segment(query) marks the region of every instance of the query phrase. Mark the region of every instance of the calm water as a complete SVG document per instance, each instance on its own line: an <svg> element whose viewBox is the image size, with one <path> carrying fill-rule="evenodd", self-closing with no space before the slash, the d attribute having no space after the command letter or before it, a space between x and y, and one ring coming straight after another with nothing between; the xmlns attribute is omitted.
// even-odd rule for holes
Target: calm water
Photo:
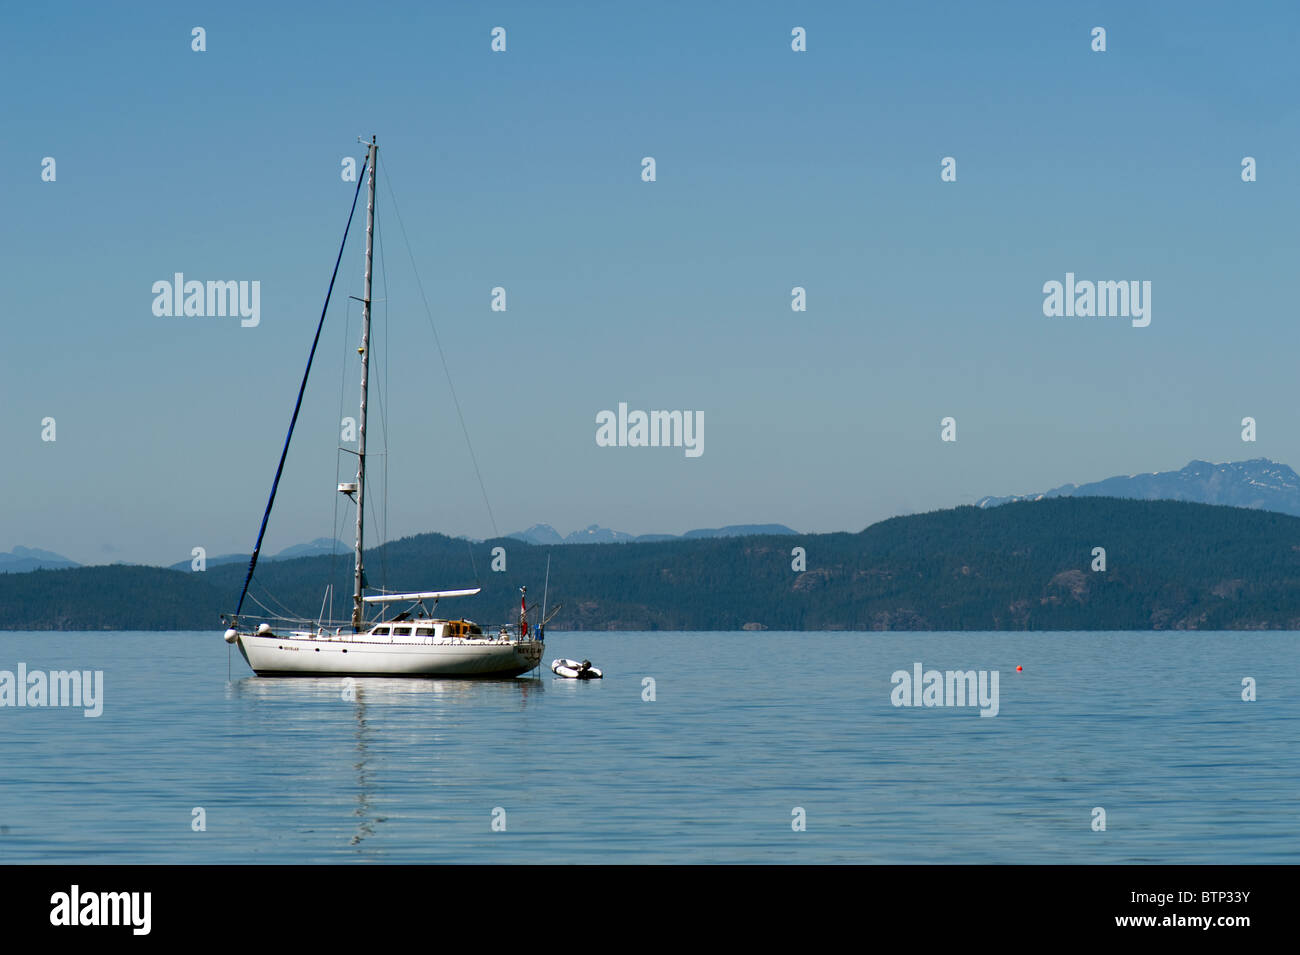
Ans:
<svg viewBox="0 0 1300 955"><path fill-rule="evenodd" d="M0 670L103 669L103 716L88 720L79 708L0 708L0 862L182 863L285 862L1027 862L1298 863L1300 684L1296 634L635 634L551 633L545 657L587 657L606 671L605 680L581 683L551 676L500 682L358 680L357 700L345 702L340 680L255 678L235 652L227 681L227 648L216 633L0 634ZM893 707L890 676L916 661L931 669L1000 670L999 714L982 719L975 708ZM1258 681L1258 701L1242 702L1242 677ZM1106 832L1091 830L1093 806L1106 809ZM794 806L806 810L807 831L792 830ZM191 829L195 806L206 811L206 832ZM655 678L655 701L642 701L644 676ZM504 810L505 832L491 829L497 808Z"/></svg>

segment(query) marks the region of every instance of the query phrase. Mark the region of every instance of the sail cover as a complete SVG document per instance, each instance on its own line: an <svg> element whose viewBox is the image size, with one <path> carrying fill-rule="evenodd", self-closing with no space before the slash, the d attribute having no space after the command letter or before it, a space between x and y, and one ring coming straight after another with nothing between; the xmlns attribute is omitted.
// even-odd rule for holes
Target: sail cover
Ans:
<svg viewBox="0 0 1300 955"><path fill-rule="evenodd" d="M468 596L478 594L482 588L456 590L420 592L400 594L388 594L369 596L363 598L366 603L382 603L404 601L410 601L451 597Z"/></svg>

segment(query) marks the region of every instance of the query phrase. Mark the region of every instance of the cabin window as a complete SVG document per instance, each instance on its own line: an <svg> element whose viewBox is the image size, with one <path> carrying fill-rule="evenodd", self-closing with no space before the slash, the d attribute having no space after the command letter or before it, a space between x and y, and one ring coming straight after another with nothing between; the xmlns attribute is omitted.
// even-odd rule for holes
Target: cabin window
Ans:
<svg viewBox="0 0 1300 955"><path fill-rule="evenodd" d="M376 627L373 631L373 635L390 635L390 628L386 626L382 627Z"/></svg>
<svg viewBox="0 0 1300 955"><path fill-rule="evenodd" d="M400 635L407 636L411 635L413 628L408 626L406 627L395 627L393 630L394 635Z"/></svg>
<svg viewBox="0 0 1300 955"><path fill-rule="evenodd" d="M419 636L427 636L431 637L434 636L434 629L431 627L418 627L416 633Z"/></svg>

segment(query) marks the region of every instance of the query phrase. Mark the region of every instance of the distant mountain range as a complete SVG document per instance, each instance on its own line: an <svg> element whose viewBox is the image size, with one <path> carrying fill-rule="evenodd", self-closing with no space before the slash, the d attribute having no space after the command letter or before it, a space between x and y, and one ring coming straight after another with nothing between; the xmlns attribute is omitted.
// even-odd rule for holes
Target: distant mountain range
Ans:
<svg viewBox="0 0 1300 955"><path fill-rule="evenodd" d="M308 542L290 546L273 555L259 555L259 562L265 560L287 560L301 557L327 555L334 553L351 554L353 549L352 545L326 538L318 538ZM208 567L231 563L248 563L250 554L227 554L205 558ZM186 560L170 565L168 569L186 571L192 571L192 560Z"/></svg>
<svg viewBox="0 0 1300 955"><path fill-rule="evenodd" d="M15 546L12 552L0 553L0 573L21 573L43 568L53 569L77 567L82 565L61 555L52 552L21 546Z"/></svg>
<svg viewBox="0 0 1300 955"><path fill-rule="evenodd" d="M506 535L510 538L541 545L604 543L640 543L702 538L718 538L769 535L792 535L798 532L782 524L734 525L718 528L691 530L681 535L661 534L633 535L592 524L585 528L562 536L549 524L535 524L527 530Z"/></svg>
<svg viewBox="0 0 1300 955"><path fill-rule="evenodd" d="M1300 476L1290 467L1261 457L1244 461L1216 464L1194 459L1181 470L1112 477L1083 485L1067 484L1042 493L1002 497L988 496L976 502L976 507L989 508L1011 503L1062 497L1110 497L1140 500L1172 500L1250 508L1300 516Z"/></svg>
<svg viewBox="0 0 1300 955"><path fill-rule="evenodd" d="M17 545L11 552L0 552L0 573L19 573L42 569L76 568L82 565L57 553ZM308 556L317 556L336 552L351 554L352 546L326 538L319 538L309 542L291 546L271 556L263 555L259 560L285 560ZM241 562L246 564L250 556L246 554L228 554L205 558L207 566ZM170 570L192 571L192 560L184 560L168 566Z"/></svg>
<svg viewBox="0 0 1300 955"><path fill-rule="evenodd" d="M778 524L752 525L734 525L713 529L696 529L681 535L658 534L632 535L592 525L563 537L549 524L537 524L525 531L509 534L509 538L541 545L628 542L650 542L700 538L715 538L766 535L790 535L798 533L787 526ZM74 568L82 565L57 553L17 545L12 552L0 553L0 573L19 573L42 569ZM260 561L286 560L337 553L350 555L353 548L351 544L326 538L318 538L309 542L290 546L273 555L262 554ZM206 567L248 562L249 554L224 554L206 557ZM192 560L188 559L168 565L167 569L188 572L192 572Z"/></svg>
<svg viewBox="0 0 1300 955"><path fill-rule="evenodd" d="M1118 476L1080 485L1066 484L1041 493L982 497L974 506L985 509L1012 503L1066 497L1110 497L1138 500L1168 500L1240 507L1300 516L1300 475L1290 467L1261 457L1244 461L1217 464L1195 459L1181 470ZM605 543L646 543L684 540L797 534L796 530L780 524L750 524L691 530L682 535L660 534L633 535L595 525L563 535L547 524L536 524L526 530L510 534L506 537L537 545ZM19 573L42 569L76 568L82 565L56 553L17 545L10 553L0 553L0 573ZM351 552L351 544L320 538L261 558L270 561ZM207 567L248 562L247 554L227 554L207 557ZM172 570L191 571L190 559L169 565Z"/></svg>

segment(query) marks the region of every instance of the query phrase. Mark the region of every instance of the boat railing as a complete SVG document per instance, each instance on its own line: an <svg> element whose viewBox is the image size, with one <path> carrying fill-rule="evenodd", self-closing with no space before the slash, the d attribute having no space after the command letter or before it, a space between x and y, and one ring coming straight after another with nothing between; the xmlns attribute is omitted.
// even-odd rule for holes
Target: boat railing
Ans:
<svg viewBox="0 0 1300 955"><path fill-rule="evenodd" d="M366 635L375 626L388 625L397 626L422 625L428 618L410 618L400 621L373 620L368 623L362 630L353 632L350 620L319 620L262 614L255 617L245 614L242 621L257 621L243 624L249 632L255 633L261 623L268 623L276 635L300 634L313 639L336 640L347 640ZM504 624L490 627L480 625L481 633L464 635L463 639L507 640L511 642L535 641L537 637L536 631L531 627L527 637L521 637L518 624ZM222 620L232 626L236 626L233 613L222 614Z"/></svg>

